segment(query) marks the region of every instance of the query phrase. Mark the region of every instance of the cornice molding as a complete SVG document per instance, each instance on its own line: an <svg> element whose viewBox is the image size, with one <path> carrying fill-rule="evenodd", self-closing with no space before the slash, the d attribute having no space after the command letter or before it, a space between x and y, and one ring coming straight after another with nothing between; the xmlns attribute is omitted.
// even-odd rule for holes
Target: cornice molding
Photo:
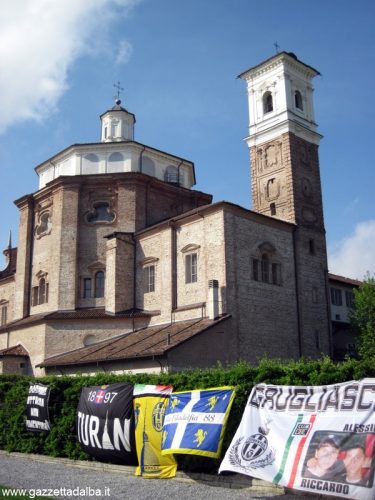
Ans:
<svg viewBox="0 0 375 500"><path fill-rule="evenodd" d="M159 260L159 258L155 257L147 257L143 259L138 261L138 265L142 267L148 265L157 263Z"/></svg>

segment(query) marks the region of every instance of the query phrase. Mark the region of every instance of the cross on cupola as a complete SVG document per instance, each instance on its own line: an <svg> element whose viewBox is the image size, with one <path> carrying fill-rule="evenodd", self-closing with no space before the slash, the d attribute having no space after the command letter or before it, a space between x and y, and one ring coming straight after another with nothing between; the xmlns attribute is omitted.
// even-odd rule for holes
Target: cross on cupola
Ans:
<svg viewBox="0 0 375 500"><path fill-rule="evenodd" d="M121 104L120 93L124 90L119 81L113 85L117 91L117 95L114 96L115 104L112 109L107 111L100 116L102 124L101 137L101 142L116 142L134 140L134 133L135 115L127 111Z"/></svg>
<svg viewBox="0 0 375 500"><path fill-rule="evenodd" d="M114 96L117 105L117 101L120 101L121 104L120 96L120 92L125 90L124 89L124 88L120 86L120 81L118 81L117 84L113 84L113 85L117 90L117 96Z"/></svg>

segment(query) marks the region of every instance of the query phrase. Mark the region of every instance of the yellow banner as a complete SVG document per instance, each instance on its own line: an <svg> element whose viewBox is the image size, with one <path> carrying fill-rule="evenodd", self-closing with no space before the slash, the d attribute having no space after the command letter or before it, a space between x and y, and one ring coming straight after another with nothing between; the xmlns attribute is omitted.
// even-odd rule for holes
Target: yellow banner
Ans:
<svg viewBox="0 0 375 500"><path fill-rule="evenodd" d="M164 417L169 398L169 394L172 390L172 386L169 391L166 386L146 386L136 385L134 391L135 430L136 446L139 466L136 469L135 474L146 478L171 478L176 475L177 465L173 455L161 456L161 450L162 432Z"/></svg>

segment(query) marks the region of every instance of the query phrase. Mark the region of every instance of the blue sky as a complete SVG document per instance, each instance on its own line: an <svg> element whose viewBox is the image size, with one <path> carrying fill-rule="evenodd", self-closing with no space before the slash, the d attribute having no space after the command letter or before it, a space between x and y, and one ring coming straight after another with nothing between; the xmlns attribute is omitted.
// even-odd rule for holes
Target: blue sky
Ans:
<svg viewBox="0 0 375 500"><path fill-rule="evenodd" d="M367 271L375 273L374 157L373 153L374 115L375 38L373 24L375 5L371 0L267 0L23 0L15 0L2 8L0 15L0 204L3 215L0 227L0 248L6 248L10 228L16 243L18 228L18 212L12 201L38 189L38 180L33 167L71 144L99 141L100 126L99 115L113 105L114 83L120 81L125 90L122 95L123 105L136 116L135 140L195 162L197 189L214 194L214 201L227 200L251 209L248 149L244 140L248 130L247 100L244 81L235 78L239 73L273 55L276 41L282 50L294 52L301 60L319 70L323 76L315 78L315 113L320 132L324 137L319 150L330 272L361 279Z"/></svg>

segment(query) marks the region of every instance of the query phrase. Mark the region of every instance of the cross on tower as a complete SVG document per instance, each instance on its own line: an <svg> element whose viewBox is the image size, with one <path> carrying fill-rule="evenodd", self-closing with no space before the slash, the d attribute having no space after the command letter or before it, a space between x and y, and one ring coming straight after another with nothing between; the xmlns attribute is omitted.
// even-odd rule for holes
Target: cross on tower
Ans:
<svg viewBox="0 0 375 500"><path fill-rule="evenodd" d="M118 100L120 97L120 92L125 90L120 86L120 82L118 80L117 84L113 84L113 85L117 90L117 96L116 96Z"/></svg>
<svg viewBox="0 0 375 500"><path fill-rule="evenodd" d="M279 52L280 47L276 41L274 44L274 45L277 55Z"/></svg>

